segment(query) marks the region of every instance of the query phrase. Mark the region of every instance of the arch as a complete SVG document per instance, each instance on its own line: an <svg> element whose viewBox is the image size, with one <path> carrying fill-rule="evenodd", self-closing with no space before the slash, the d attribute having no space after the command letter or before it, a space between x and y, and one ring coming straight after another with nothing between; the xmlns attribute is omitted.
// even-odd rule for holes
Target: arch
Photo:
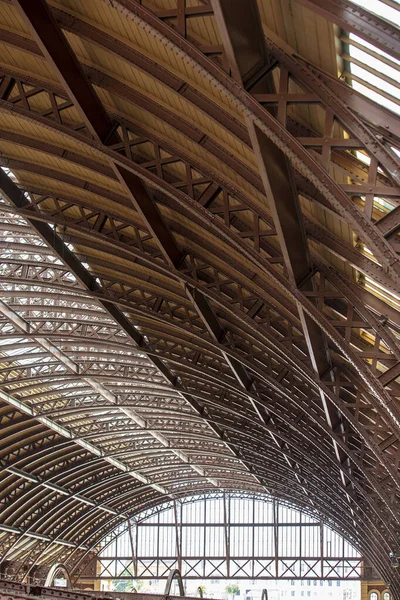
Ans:
<svg viewBox="0 0 400 600"><path fill-rule="evenodd" d="M142 567L144 580L159 577L161 565L169 561L169 565L180 566L180 574L184 580L205 579L210 571L214 560L218 560L227 567L215 576L216 579L229 579L228 573L233 573L237 563L246 557L248 570L236 575L239 580L251 574L261 558L277 565L276 572L263 575L263 579L281 579L280 562L285 556L270 543L274 526L281 529L284 542L290 550L296 579L329 579L336 577L347 579L360 579L363 558L353 539L348 537L339 528L331 527L317 514L267 496L224 492L226 493L181 498L178 521L171 501L135 515L135 537L136 551L135 558ZM114 533L105 537L97 557L99 562L98 577L106 579L121 576L119 560L125 555L124 550L129 542L129 533L124 524L119 524ZM314 575L303 576L300 569L303 560L315 560L315 548L324 545L324 540L333 540L333 544L343 547L343 555L336 557L338 561L336 575L331 569L328 575L331 554L327 552L314 564ZM232 546L228 554L219 534L224 527L229 540L235 538L239 523L243 531L244 538L251 537L246 535L251 529L255 545ZM216 539L200 534L193 540L193 523L205 533L210 525L216 526ZM179 523L180 534L173 549L170 543L176 523ZM304 544L301 554L296 541L302 536L304 540L310 535L315 542ZM199 563L194 566L190 563L192 555L198 557ZM157 524L168 524L168 528L157 529ZM254 532L251 524L253 520L257 526ZM351 570L347 573L346 568L351 565ZM206 515L214 515L211 520Z"/></svg>
<svg viewBox="0 0 400 600"><path fill-rule="evenodd" d="M166 584L164 592L165 596L169 596L171 591L172 581L177 578L179 588L180 596L185 596L185 592L183 584L183 581L179 569L174 569L170 571Z"/></svg>
<svg viewBox="0 0 400 600"><path fill-rule="evenodd" d="M62 573L65 578L67 582L67 588L70 589L72 588L72 584L71 579L69 572L67 568L64 564L60 563L54 563L49 570L45 582L45 586L48 587L52 586L57 574Z"/></svg>
<svg viewBox="0 0 400 600"><path fill-rule="evenodd" d="M372 486L373 484L376 490L377 489L378 494L382 494L382 491L380 491L380 488L376 482L377 481L372 480L371 482ZM381 455L380 453L379 455L382 460L383 456L382 453ZM324 393L328 393L326 389ZM355 481L354 483L353 481L353 485L356 485ZM336 441L338 442L341 441L337 439ZM390 503L388 503L387 506L390 506ZM371 478L371 476L369 473L369 477ZM395 516L395 514L392 514L392 516ZM354 425L357 425L355 422ZM384 499L384 497L381 498ZM353 459L354 461L354 456ZM388 467L389 469L389 466Z"/></svg>

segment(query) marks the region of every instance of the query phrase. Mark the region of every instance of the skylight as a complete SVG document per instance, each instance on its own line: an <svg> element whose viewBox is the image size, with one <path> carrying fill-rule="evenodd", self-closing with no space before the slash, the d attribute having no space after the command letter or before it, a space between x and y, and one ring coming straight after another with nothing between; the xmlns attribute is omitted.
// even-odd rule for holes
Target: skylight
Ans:
<svg viewBox="0 0 400 600"><path fill-rule="evenodd" d="M400 62L373 45L351 33L347 36L342 36L342 41L349 44L348 54L344 53L343 57L350 65L350 71L345 70L344 76L351 80L353 88L372 100L394 112L400 115ZM379 0L353 0L354 3L378 15L400 28L400 3L398 10Z"/></svg>

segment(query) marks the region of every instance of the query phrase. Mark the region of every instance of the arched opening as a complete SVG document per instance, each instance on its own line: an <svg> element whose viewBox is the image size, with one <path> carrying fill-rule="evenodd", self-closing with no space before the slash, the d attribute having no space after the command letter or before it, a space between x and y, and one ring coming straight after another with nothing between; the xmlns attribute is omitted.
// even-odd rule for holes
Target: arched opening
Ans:
<svg viewBox="0 0 400 600"><path fill-rule="evenodd" d="M264 495L225 494L219 493L186 498L180 501L170 501L136 515L130 522L130 528L122 524L104 539L98 557L98 576L120 586L122 581L140 580L147 589L155 581L173 577L174 569L178 569L189 590L199 593L199 583L205 583L205 598L211 592L211 579L224 593L227 580L243 581L247 580L258 581L259 590L249 597L266 599L269 582L279 580L290 586L290 580L299 580L299 585L315 586L319 580L324 585L337 587L358 582L362 573L363 558L355 546L336 530L322 522L319 514L298 509Z"/></svg>
<svg viewBox="0 0 400 600"><path fill-rule="evenodd" d="M45 586L58 586L63 587L72 588L71 578L68 570L64 564L60 563L55 563L49 570L45 582ZM60 585L60 580L66 581L66 585Z"/></svg>

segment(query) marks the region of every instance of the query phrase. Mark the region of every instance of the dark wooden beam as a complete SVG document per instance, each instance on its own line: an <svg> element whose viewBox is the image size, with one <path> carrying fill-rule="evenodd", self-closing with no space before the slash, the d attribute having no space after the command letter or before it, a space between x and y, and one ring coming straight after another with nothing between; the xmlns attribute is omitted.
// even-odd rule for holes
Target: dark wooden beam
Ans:
<svg viewBox="0 0 400 600"><path fill-rule="evenodd" d="M190 286L186 286L186 292L202 319L209 333L213 339L219 343L224 339L226 333L224 329L220 324L217 317L203 294L196 289Z"/></svg>
<svg viewBox="0 0 400 600"><path fill-rule="evenodd" d="M249 123L249 130L256 155L265 191L279 240L287 271L290 278L299 286L311 272L311 261L306 239L306 235L296 188L293 178L292 168L287 158L267 136L257 127Z"/></svg>
<svg viewBox="0 0 400 600"><path fill-rule="evenodd" d="M216 343L220 344L224 341L226 334L225 328L221 325L218 317L203 294L190 286L186 286L186 290L187 296L191 299L207 330L212 338ZM243 389L247 392L254 392L253 385L253 379L244 365L224 351L223 347L219 347L224 358L231 370ZM250 402L260 417L261 421L264 421L264 417L261 414L260 408L256 403L253 397L249 396Z"/></svg>
<svg viewBox="0 0 400 600"><path fill-rule="evenodd" d="M84 76L83 72L62 32L57 26L45 2L41 0L15 0L15 4L19 7L26 22L34 34L40 49L53 67L79 112L87 124L93 136L99 138L104 144L110 135L112 124L107 116L97 95Z"/></svg>
<svg viewBox="0 0 400 600"><path fill-rule="evenodd" d="M224 0L224 2L212 2L214 11L223 39L223 43L233 78L247 86L250 81L254 82L260 72L263 72L264 68L270 66L263 41L261 21L258 17L258 9L255 2L240 2L236 0ZM220 27L224 23L224 32Z"/></svg>

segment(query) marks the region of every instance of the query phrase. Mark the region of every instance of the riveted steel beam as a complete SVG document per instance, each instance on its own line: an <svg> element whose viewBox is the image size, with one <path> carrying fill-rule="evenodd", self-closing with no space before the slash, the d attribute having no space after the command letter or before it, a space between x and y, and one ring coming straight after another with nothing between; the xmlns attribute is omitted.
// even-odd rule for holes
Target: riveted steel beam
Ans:
<svg viewBox="0 0 400 600"><path fill-rule="evenodd" d="M96 93L84 74L65 37L59 29L44 0L37 0L33 2L22 0L18 0L17 3L34 34L43 53L55 69L63 82L65 87L81 114L90 131L95 138L107 145L112 145L121 141L116 132L116 127L109 118ZM184 255L178 246L163 219L155 203L143 183L135 174L112 162L113 168L119 180L124 186L132 200L159 244L162 252L172 267L178 268L184 260ZM173 385L177 384L176 377L171 378L169 370L160 359L156 358L153 361ZM236 365L234 372L241 368L241 378L245 376L245 369L240 365ZM205 296L202 303L206 303ZM197 296L202 296L199 291Z"/></svg>
<svg viewBox="0 0 400 600"><path fill-rule="evenodd" d="M303 291L311 291L313 287L311 280L312 266L296 188L290 163L282 151L248 118L247 123L251 140L257 159L266 195L269 203L288 274L292 282ZM212 0L216 18L234 77L246 88L257 86L257 93L270 93L274 91L272 76L264 68L269 66L261 22L256 2L252 1L243 6L231 0ZM330 378L332 367L325 335L315 322L303 311L302 307L297 304L313 367L320 378ZM339 413L332 407L322 392L321 398L328 424L333 430L344 427ZM349 461L345 454L334 444L337 459L342 464ZM271 107L272 114L279 118L279 113ZM347 485L342 472L342 484Z"/></svg>
<svg viewBox="0 0 400 600"><path fill-rule="evenodd" d="M350 0L296 0L301 4L341 27L344 31L349 31L385 52L400 60L400 32L397 27L385 19Z"/></svg>

